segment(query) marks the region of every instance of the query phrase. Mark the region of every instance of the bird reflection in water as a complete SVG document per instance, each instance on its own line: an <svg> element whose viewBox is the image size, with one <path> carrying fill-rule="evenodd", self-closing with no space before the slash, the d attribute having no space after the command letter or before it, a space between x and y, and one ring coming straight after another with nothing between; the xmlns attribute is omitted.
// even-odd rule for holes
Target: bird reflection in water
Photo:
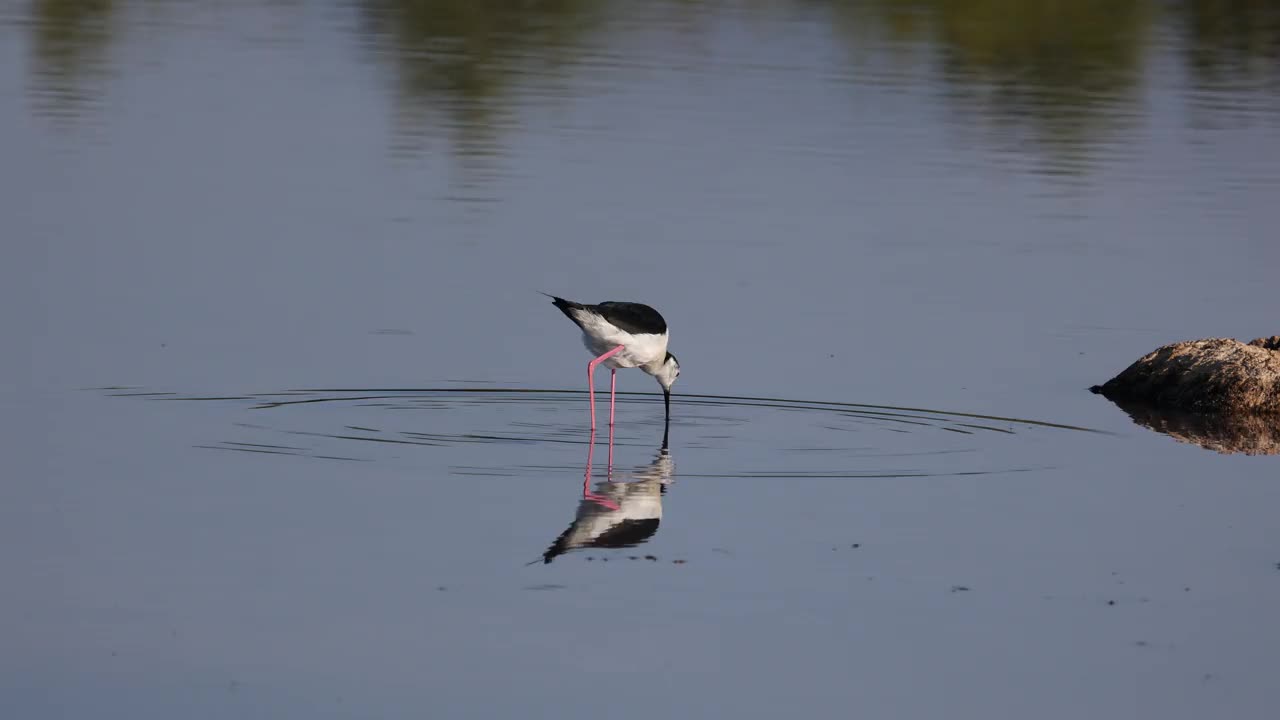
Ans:
<svg viewBox="0 0 1280 720"><path fill-rule="evenodd" d="M612 441L610 445L609 469L605 480L592 487L592 457L594 446L594 433L592 433L582 494L574 520L543 554L543 563L549 563L558 556L573 550L589 548L619 548L632 547L646 542L657 532L662 516L662 497L673 476L674 464L665 440L653 462L615 477L612 464Z"/></svg>

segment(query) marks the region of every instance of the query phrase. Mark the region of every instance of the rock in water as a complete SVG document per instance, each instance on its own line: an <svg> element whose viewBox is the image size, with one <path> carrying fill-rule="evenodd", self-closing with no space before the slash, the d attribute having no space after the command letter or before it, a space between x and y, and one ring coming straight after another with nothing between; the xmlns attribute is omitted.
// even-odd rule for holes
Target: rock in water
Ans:
<svg viewBox="0 0 1280 720"><path fill-rule="evenodd" d="M1124 400L1146 403L1156 408L1172 408L1199 413L1240 414L1280 414L1280 336L1256 339L1247 344L1234 339L1216 338L1181 342L1163 346L1143 357L1106 383L1090 389L1114 401Z"/></svg>

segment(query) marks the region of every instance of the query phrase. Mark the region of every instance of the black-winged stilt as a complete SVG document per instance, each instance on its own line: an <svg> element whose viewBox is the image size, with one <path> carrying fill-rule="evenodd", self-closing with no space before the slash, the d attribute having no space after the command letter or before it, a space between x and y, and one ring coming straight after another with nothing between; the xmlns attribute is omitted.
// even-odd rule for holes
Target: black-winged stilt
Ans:
<svg viewBox="0 0 1280 720"><path fill-rule="evenodd" d="M673 481L674 462L664 446L652 462L635 470L625 481L614 480L612 476L599 483L594 493L586 484L574 520L543 554L542 563L549 563L556 557L571 550L587 548L620 548L637 546L649 540L658 530L662 517L662 501L668 485ZM586 483L591 481L589 454Z"/></svg>
<svg viewBox="0 0 1280 720"><path fill-rule="evenodd" d="M639 303L611 301L593 305L578 303L547 294L559 309L582 330L584 346L596 357L588 363L588 377L591 429L595 429L593 372L597 365L604 363L611 369L610 427L614 425L616 369L636 367L655 377L663 390L666 422L670 419L670 388L681 372L676 356L667 351L668 329L664 318L652 307Z"/></svg>

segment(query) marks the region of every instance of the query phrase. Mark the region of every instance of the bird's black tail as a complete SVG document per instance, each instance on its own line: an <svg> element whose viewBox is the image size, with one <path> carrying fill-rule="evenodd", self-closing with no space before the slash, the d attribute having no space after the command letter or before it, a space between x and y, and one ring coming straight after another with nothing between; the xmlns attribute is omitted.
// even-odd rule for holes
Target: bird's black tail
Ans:
<svg viewBox="0 0 1280 720"><path fill-rule="evenodd" d="M571 310L578 309L582 309L585 305L571 301L546 293L540 293L552 299L554 305L571 320L576 324L578 320L571 312Z"/></svg>

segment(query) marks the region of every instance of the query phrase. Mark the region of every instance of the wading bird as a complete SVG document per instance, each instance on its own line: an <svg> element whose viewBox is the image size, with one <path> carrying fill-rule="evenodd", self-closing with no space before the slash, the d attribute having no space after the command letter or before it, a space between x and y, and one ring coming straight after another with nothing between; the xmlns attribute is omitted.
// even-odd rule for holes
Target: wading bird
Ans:
<svg viewBox="0 0 1280 720"><path fill-rule="evenodd" d="M670 418L670 388L681 372L676 356L667 351L668 339L667 324L661 315L651 307L640 303L610 301L594 305L578 303L548 294L560 310L582 330L583 343L595 358L588 365L588 377L591 429L595 429L593 373L597 365L603 363L611 369L610 426L614 425L616 369L636 367L653 376L663 389L666 424Z"/></svg>

